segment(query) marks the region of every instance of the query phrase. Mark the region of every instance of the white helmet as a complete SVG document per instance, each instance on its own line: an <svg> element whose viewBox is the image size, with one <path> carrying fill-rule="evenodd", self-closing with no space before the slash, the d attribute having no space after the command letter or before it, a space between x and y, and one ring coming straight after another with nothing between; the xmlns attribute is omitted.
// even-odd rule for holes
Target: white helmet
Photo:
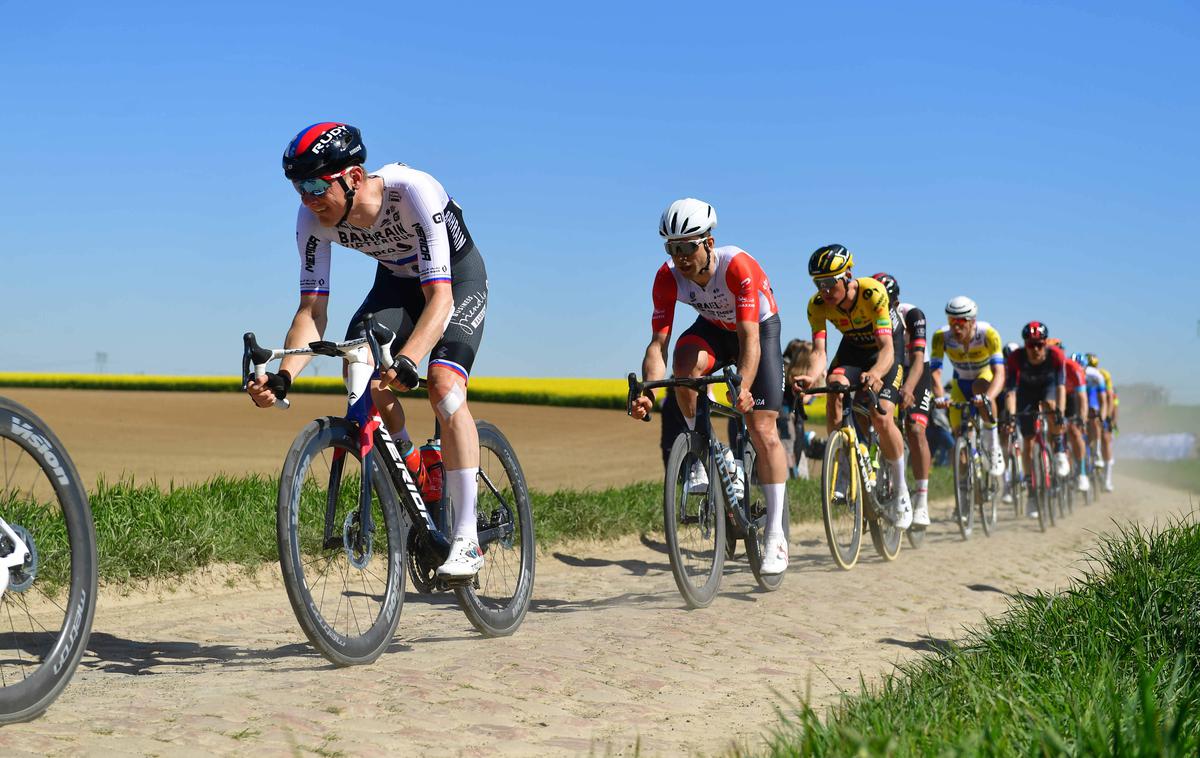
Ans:
<svg viewBox="0 0 1200 758"><path fill-rule="evenodd" d="M706 202L692 198L684 198L675 201L663 212L660 222L660 235L668 240L680 239L702 235L708 235L717 224L717 217L714 209Z"/></svg>
<svg viewBox="0 0 1200 758"><path fill-rule="evenodd" d="M976 303L968 297L960 295L955 297L948 302L945 309L946 316L953 318L977 319L978 308Z"/></svg>

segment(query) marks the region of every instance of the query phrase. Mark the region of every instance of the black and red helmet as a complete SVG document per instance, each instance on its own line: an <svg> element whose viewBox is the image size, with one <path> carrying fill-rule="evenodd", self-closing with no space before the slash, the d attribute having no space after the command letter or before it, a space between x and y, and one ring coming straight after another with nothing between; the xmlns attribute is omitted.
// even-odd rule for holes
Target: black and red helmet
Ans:
<svg viewBox="0 0 1200 758"><path fill-rule="evenodd" d="M359 129L347 124L336 122L321 122L307 127L299 132L286 148L282 161L285 176L292 182L332 175L352 165L362 165L366 159L366 150Z"/></svg>
<svg viewBox="0 0 1200 758"><path fill-rule="evenodd" d="M1044 323L1037 321L1032 321L1025 325L1022 331L1022 336L1025 341L1044 342L1048 337L1048 328Z"/></svg>
<svg viewBox="0 0 1200 758"><path fill-rule="evenodd" d="M885 272L879 272L872 275L872 277L883 284L887 292L891 306L896 308L900 303L900 289L897 280L891 275Z"/></svg>

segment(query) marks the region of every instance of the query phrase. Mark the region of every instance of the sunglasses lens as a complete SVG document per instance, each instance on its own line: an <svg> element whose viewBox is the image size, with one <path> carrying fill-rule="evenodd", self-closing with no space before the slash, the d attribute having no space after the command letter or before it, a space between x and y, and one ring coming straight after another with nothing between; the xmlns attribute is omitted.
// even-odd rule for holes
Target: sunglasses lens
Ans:
<svg viewBox="0 0 1200 758"><path fill-rule="evenodd" d="M308 195L318 196L322 195L330 188L331 184L328 180L321 178L314 178L300 181L294 183L298 191Z"/></svg>
<svg viewBox="0 0 1200 758"><path fill-rule="evenodd" d="M669 255L673 257L685 257L694 253L700 245L700 241L674 241L666 243L666 248Z"/></svg>
<svg viewBox="0 0 1200 758"><path fill-rule="evenodd" d="M823 279L819 279L815 280L815 284L818 290L823 291L829 290L836 286L838 280L831 278L827 278Z"/></svg>

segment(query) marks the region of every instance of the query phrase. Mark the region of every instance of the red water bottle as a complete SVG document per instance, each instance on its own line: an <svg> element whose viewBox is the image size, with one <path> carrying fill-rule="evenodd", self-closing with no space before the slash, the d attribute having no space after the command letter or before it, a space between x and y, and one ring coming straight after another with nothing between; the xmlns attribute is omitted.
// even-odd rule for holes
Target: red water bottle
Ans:
<svg viewBox="0 0 1200 758"><path fill-rule="evenodd" d="M418 488L423 490L426 483L427 475L421 451L410 441L402 441L400 447L400 453L405 465Z"/></svg>
<svg viewBox="0 0 1200 758"><path fill-rule="evenodd" d="M421 488L423 499L428 503L439 503L443 493L444 465L441 453L440 440L432 439L420 448L420 455L425 474L424 484Z"/></svg>

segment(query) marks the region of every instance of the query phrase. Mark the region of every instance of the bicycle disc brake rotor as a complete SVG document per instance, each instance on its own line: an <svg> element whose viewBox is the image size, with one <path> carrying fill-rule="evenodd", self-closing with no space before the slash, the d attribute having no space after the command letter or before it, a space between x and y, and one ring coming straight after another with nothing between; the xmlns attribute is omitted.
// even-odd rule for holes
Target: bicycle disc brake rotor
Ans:
<svg viewBox="0 0 1200 758"><path fill-rule="evenodd" d="M373 556L373 534L362 529L359 511L355 510L347 514L343 530L343 546L349 563L355 568L361 570L365 569Z"/></svg>
<svg viewBox="0 0 1200 758"><path fill-rule="evenodd" d="M15 524L9 525L13 531L26 546L29 553L22 564L9 569L9 575L7 589L19 592L27 590L33 583L36 577L38 569L38 552L33 538L30 532L22 526ZM0 557L10 555L15 547L7 536L3 534L0 538Z"/></svg>

